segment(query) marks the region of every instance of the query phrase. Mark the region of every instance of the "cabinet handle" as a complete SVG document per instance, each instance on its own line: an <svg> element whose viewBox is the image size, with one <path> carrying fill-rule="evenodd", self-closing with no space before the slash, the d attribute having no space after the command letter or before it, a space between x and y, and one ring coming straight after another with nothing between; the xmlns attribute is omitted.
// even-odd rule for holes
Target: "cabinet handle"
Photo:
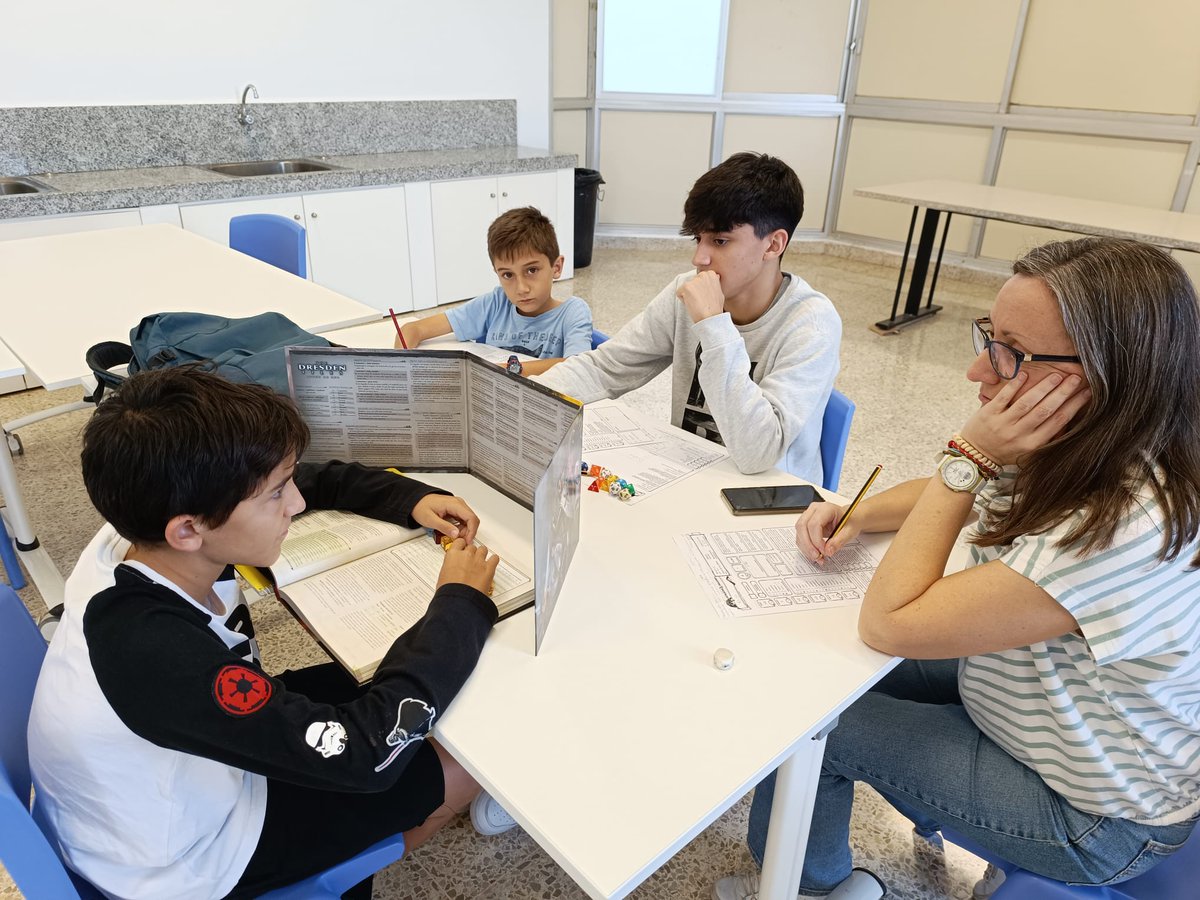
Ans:
<svg viewBox="0 0 1200 900"><path fill-rule="evenodd" d="M489 194L490 198L494 199L496 198L496 194L493 192Z"/></svg>
<svg viewBox="0 0 1200 900"><path fill-rule="evenodd" d="M506 192L502 192L502 197L508 197L508 193Z"/></svg>
<svg viewBox="0 0 1200 900"><path fill-rule="evenodd" d="M294 214L293 218L298 221L301 220L301 216L298 214Z"/></svg>
<svg viewBox="0 0 1200 900"><path fill-rule="evenodd" d="M310 214L312 219L313 217L314 219L318 217L318 215L315 211Z"/></svg>

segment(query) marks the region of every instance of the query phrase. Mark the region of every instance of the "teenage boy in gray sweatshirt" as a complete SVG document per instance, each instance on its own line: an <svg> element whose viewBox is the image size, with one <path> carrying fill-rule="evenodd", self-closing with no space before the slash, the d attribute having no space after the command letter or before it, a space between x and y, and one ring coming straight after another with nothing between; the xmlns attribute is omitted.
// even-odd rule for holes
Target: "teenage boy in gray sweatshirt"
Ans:
<svg viewBox="0 0 1200 900"><path fill-rule="evenodd" d="M670 364L672 368L672 424L726 446L740 471L755 474L777 464L797 476L819 484L823 477L819 448L823 414L839 365L841 321L830 300L796 275L781 270L781 258L803 212L803 187L793 170L780 159L745 151L732 156L697 179L685 202L681 233L695 238L694 270L680 275L664 288L639 315L597 349L570 357L536 379L584 402L617 397L650 381Z"/></svg>

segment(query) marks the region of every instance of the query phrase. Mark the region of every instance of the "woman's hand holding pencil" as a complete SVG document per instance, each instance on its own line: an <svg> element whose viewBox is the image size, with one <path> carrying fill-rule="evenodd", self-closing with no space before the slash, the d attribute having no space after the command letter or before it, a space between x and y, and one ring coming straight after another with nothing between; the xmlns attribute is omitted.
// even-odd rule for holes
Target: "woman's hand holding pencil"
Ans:
<svg viewBox="0 0 1200 900"><path fill-rule="evenodd" d="M852 520L852 514L869 489L882 469L882 465L876 466L850 504L844 507L824 502L810 505L796 522L796 545L803 556L811 562L822 565L825 559L834 555L847 543L853 540L861 533L860 520Z"/></svg>

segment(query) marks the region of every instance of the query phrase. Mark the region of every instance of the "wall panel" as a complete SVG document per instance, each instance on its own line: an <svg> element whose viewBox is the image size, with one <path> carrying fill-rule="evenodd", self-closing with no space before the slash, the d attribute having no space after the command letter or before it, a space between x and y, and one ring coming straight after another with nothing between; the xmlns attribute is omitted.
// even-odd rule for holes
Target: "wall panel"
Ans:
<svg viewBox="0 0 1200 900"><path fill-rule="evenodd" d="M713 116L704 113L640 112L608 110L601 112L600 170L606 181L604 202L600 206L600 222L604 224L633 225L677 225L681 221L683 200L695 180L709 168Z"/></svg>

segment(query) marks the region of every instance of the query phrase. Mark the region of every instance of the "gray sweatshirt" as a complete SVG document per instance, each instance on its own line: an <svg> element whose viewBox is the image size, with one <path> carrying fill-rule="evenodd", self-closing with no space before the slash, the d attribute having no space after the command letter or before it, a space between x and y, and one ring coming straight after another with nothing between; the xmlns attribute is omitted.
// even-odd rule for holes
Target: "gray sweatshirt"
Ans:
<svg viewBox="0 0 1200 900"><path fill-rule="evenodd" d="M681 285L695 276L694 270L676 277L635 318L599 348L566 359L535 380L584 402L617 397L644 384L672 364L672 424L726 446L740 471L755 474L777 464L798 477L820 484L823 475L819 449L823 415L839 366L841 321L831 301L796 276L786 274L780 292L766 312L754 322L737 327L727 312L693 323L685 306L675 295Z"/></svg>

